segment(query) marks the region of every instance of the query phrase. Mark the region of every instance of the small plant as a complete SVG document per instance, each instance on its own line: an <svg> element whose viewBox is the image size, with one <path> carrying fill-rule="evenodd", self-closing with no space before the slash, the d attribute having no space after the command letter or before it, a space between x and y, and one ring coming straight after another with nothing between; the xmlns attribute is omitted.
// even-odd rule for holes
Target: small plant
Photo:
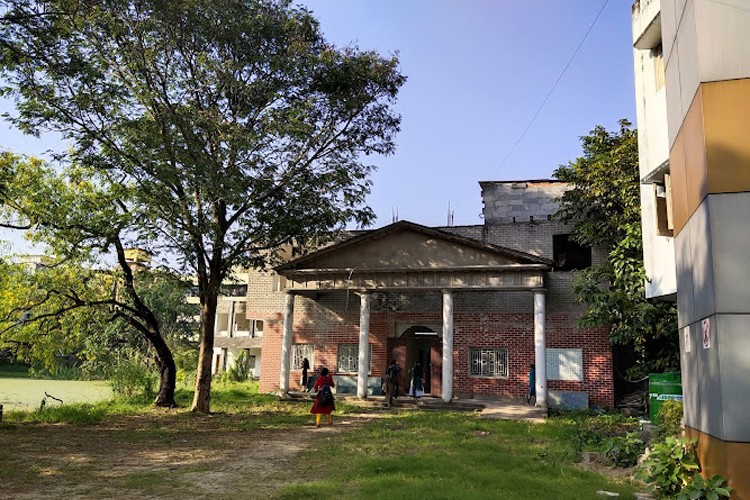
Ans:
<svg viewBox="0 0 750 500"><path fill-rule="evenodd" d="M230 380L234 382L245 382L250 378L252 369L250 365L250 359L249 351L243 350L235 360L234 364L228 371Z"/></svg>
<svg viewBox="0 0 750 500"><path fill-rule="evenodd" d="M631 467L637 464L638 459L645 449L645 445L636 432L631 432L623 436L616 436L608 440L605 455L609 462L619 467Z"/></svg>
<svg viewBox="0 0 750 500"><path fill-rule="evenodd" d="M620 415L610 415L608 414L596 416L577 414L572 414L573 426L571 441L576 452L587 451L603 451L607 448L608 440L617 436L624 436L637 425L635 421Z"/></svg>
<svg viewBox="0 0 750 500"><path fill-rule="evenodd" d="M682 436L684 432L683 421L684 411L682 402L674 400L666 400L663 404L658 413L659 429L659 437L665 437L669 436L678 437Z"/></svg>
<svg viewBox="0 0 750 500"><path fill-rule="evenodd" d="M695 452L696 439L676 438L669 436L664 443L654 444L650 454L644 461L641 470L637 473L638 478L649 484L649 488L660 498L666 498L674 496L682 492L700 469Z"/></svg>
<svg viewBox="0 0 750 500"><path fill-rule="evenodd" d="M111 378L112 388L115 393L126 397L141 396L152 396L154 393L154 387L157 382L157 377L153 370L139 357L133 358L124 358L120 360L114 368L111 374Z"/></svg>
<svg viewBox="0 0 750 500"><path fill-rule="evenodd" d="M726 480L721 475L716 475L707 480L698 474L694 474L693 478L688 484L677 496L677 500L718 500L722 497L730 497L732 488L725 486Z"/></svg>

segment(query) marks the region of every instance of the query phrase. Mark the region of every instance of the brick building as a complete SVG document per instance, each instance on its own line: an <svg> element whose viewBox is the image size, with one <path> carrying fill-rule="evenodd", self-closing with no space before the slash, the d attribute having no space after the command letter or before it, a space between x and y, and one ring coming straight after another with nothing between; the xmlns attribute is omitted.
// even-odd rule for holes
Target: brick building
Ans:
<svg viewBox="0 0 750 500"><path fill-rule="evenodd" d="M357 235L278 267L274 272L251 272L247 301L247 319L264 323L260 386L263 392L298 390L302 358L307 357L313 367L327 366L337 378L337 391L354 392L361 397L377 392L389 360L395 357L405 369L401 387L408 387L407 369L419 362L425 368L425 392L448 401L453 397L526 397L530 364L536 367L538 405L554 404L562 396L600 406L613 406L612 354L605 329L580 329L575 324L583 309L573 301L570 284L574 272L604 257L597 249L582 248L567 238L571 228L551 218L558 208L556 201L567 185L554 179L506 182L482 182L484 225L431 228L403 221Z"/></svg>

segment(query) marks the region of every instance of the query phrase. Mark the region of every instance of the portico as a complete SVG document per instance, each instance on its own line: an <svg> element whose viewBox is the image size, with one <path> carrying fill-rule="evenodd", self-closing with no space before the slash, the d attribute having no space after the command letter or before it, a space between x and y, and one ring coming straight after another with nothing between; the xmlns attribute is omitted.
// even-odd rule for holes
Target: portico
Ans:
<svg viewBox="0 0 750 500"><path fill-rule="evenodd" d="M291 347L295 333L295 296L316 300L326 295L346 293L346 297L359 297L358 363L356 393L359 398L366 398L368 372L380 373L381 367L371 367L368 354L375 338L383 335L383 327L376 334L371 327L373 300L382 305L385 297L396 297L403 302L412 297L440 297L442 328L436 328L440 349L440 396L446 403L454 398L454 380L458 377L465 379L471 375L467 366L454 371L458 355L454 341L457 333L455 314L469 314L455 309L456 301L469 302L477 295L512 293L514 297L528 297L529 303L533 303L533 346L536 381L537 406L546 407L547 401L545 348L546 310L544 276L551 268L551 261L536 256L404 221L344 241L278 267L276 272L288 278L282 328L279 392L289 392ZM388 338L399 335L397 318L385 323ZM472 341L491 347L492 341L480 334ZM494 359L478 358L477 363L495 363ZM437 369L438 359L432 357L431 368ZM481 314L481 308L475 307L470 314ZM384 337L379 343L384 351L387 344ZM392 353L386 351L384 358L390 358ZM507 379L507 353L505 363Z"/></svg>

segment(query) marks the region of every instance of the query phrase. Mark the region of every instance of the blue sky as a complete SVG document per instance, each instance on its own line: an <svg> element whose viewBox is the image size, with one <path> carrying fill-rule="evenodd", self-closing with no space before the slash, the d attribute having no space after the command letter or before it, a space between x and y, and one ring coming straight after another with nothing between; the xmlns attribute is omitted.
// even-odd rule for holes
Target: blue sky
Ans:
<svg viewBox="0 0 750 500"><path fill-rule="evenodd" d="M402 116L402 130L397 139L398 148L392 157L370 159L378 166L368 202L378 217L376 228L391 222L393 210L398 210L399 218L430 226L445 225L449 203L454 212L456 225L482 224L479 181L549 178L556 167L581 154L579 137L598 124L613 129L621 117L635 122L630 11L631 0L610 0L570 67L527 133L502 167L503 161L567 63L605 0L542 0L524 1L492 0L300 0L317 16L328 39L338 45L356 44L362 49L374 49L384 55L398 52L402 71L409 79L400 92L397 110ZM0 126L1 146L32 155L61 146L53 136L38 140L22 136L4 124ZM8 110L7 104L0 103L0 110Z"/></svg>
<svg viewBox="0 0 750 500"><path fill-rule="evenodd" d="M572 64L528 132L501 169L500 166L574 52L605 0L541 0L525 1L489 0L307 0L300 2L315 13L326 36L337 45L356 43L361 49L374 49L383 54L399 53L402 72L409 77L400 94L397 109L403 119L395 155L374 161L378 166L369 202L378 216L377 227L391 222L392 210L397 207L400 218L427 225L445 225L449 202L457 225L481 224L481 194L478 181L549 178L556 167L580 155L580 138L599 123L611 130L621 117L635 122L631 28L631 0L610 0Z"/></svg>

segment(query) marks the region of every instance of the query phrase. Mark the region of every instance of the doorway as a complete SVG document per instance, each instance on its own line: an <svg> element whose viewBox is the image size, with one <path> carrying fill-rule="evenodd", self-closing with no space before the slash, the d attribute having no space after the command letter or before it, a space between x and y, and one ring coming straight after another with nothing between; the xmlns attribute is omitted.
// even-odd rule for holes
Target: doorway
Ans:
<svg viewBox="0 0 750 500"><path fill-rule="evenodd" d="M437 332L426 326L413 326L404 331L400 338L390 339L389 344L390 359L396 359L402 367L403 373L401 384L403 392L407 392L410 384L412 369L418 361L423 370L424 378L424 390L426 394L436 395L440 394L442 370L442 347Z"/></svg>

